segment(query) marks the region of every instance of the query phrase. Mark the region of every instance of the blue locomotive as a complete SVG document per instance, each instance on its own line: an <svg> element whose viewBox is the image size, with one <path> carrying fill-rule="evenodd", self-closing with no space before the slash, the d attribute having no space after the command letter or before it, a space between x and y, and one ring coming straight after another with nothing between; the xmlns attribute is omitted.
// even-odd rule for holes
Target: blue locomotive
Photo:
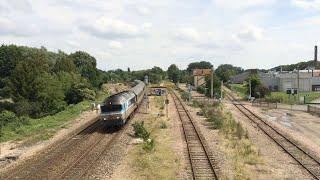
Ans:
<svg viewBox="0 0 320 180"><path fill-rule="evenodd" d="M100 119L107 121L107 124L113 126L120 126L126 123L126 120L133 115L134 112L137 108L140 103L143 99L145 92L146 88L145 83L139 80L136 80L135 83L136 84L132 89L115 94L105 99L105 100L101 106L101 110Z"/></svg>

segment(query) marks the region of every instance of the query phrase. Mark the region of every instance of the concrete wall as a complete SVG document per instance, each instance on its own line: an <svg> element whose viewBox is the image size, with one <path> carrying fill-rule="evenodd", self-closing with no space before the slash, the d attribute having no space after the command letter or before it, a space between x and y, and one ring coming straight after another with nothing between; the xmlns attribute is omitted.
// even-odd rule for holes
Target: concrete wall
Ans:
<svg viewBox="0 0 320 180"><path fill-rule="evenodd" d="M279 74L279 76L278 76L280 81L279 84L279 90L281 91L285 91L289 88L298 88L298 77L297 73L287 73L285 74ZM300 74L299 77L299 88L300 92L307 92L312 91L312 77L309 75L311 74Z"/></svg>
<svg viewBox="0 0 320 180"><path fill-rule="evenodd" d="M275 74L269 73L259 73L260 78L263 84L271 90L274 91L281 91L285 92L287 89L294 88L298 88L298 77L297 72L293 72L289 73L279 73ZM318 77L312 77L312 75L308 73L300 73L299 76L299 88L300 92L308 92L312 91L312 85L314 85L318 83L320 86L320 78Z"/></svg>

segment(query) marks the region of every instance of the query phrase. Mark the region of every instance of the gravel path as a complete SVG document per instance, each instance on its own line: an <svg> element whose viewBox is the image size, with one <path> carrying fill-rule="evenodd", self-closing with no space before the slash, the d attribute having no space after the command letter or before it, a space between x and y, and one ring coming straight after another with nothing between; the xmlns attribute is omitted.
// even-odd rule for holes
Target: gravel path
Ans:
<svg viewBox="0 0 320 180"><path fill-rule="evenodd" d="M257 179L309 179L311 178L307 172L293 159L287 154L269 138L254 124L241 113L236 108L233 104L229 103L225 103L226 106L230 111L235 119L241 123L249 132L249 137L252 142L258 149L265 162L263 167L259 168L262 172L260 177Z"/></svg>

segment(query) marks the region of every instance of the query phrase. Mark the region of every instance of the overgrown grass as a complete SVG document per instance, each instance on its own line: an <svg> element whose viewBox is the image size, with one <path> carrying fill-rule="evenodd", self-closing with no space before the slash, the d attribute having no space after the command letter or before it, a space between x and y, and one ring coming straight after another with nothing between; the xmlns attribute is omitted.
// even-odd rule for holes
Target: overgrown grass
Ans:
<svg viewBox="0 0 320 180"><path fill-rule="evenodd" d="M26 144L27 143L34 143L42 140L46 140L50 138L59 130L65 127L66 123L76 118L83 112L90 108L91 102L87 101L83 101L75 105L70 105L64 110L56 114L36 119L31 118L27 117L15 117L20 121L13 121L8 123L0 129L0 142L10 141L14 141L27 140ZM109 95L108 90L99 91L96 98L96 102L100 102ZM20 122L22 118L24 122Z"/></svg>
<svg viewBox="0 0 320 180"><path fill-rule="evenodd" d="M156 103L156 107L160 109L161 110L163 110L165 106L164 101L164 96L156 96L155 99Z"/></svg>
<svg viewBox="0 0 320 180"><path fill-rule="evenodd" d="M153 137L148 144L145 143L134 146L130 151L128 155L129 163L129 169L130 179L177 179L179 173L180 161L176 155L172 148L174 140L174 137L171 137L172 127L166 124L170 122L165 117L161 116L160 117L154 114L149 114L147 120L145 120L144 126L151 135L149 136ZM157 100L160 97L151 97L150 100L150 106L153 111L162 111L159 106Z"/></svg>
<svg viewBox="0 0 320 180"><path fill-rule="evenodd" d="M266 100L270 102L277 102L287 104L295 104L299 103L298 95L294 95L295 96L290 95L290 96L284 92L271 92L271 94L270 95L266 97ZM320 98L320 92L301 92L299 95L301 97L306 96L306 103L309 103L314 100Z"/></svg>
<svg viewBox="0 0 320 180"><path fill-rule="evenodd" d="M28 122L25 124L19 124L19 125L15 122L8 123L7 125L2 128L2 133L1 142L12 140L22 140L27 139L32 142L35 141L50 139L56 131L62 128L65 123L75 118L85 110L89 109L90 105L90 101L85 101L75 105L69 106L63 111L51 116L47 116L42 118L36 119L28 118Z"/></svg>
<svg viewBox="0 0 320 180"><path fill-rule="evenodd" d="M219 130L219 134L221 135L221 139L223 146L220 148L230 157L235 173L235 179L247 179L250 177L252 177L246 168L246 165L255 165L261 163L258 152L249 140L249 136L248 131L244 129L240 123L234 120L231 113L224 110L224 106L222 104L214 105L210 105L197 102L195 105L201 108L202 112L208 121L212 123L213 128Z"/></svg>
<svg viewBox="0 0 320 180"><path fill-rule="evenodd" d="M247 94L247 88L242 84L230 84L231 90L236 92L238 96L243 97L241 98L246 98Z"/></svg>

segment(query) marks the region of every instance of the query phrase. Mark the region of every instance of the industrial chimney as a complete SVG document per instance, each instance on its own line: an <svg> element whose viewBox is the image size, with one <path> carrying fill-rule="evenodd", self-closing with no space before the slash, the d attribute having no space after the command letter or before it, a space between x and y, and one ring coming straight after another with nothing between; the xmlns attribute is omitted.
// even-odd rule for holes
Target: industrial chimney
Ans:
<svg viewBox="0 0 320 180"><path fill-rule="evenodd" d="M316 65L317 62L317 52L318 54L317 46L315 46L314 51L315 49L314 54L314 59Z"/></svg>

